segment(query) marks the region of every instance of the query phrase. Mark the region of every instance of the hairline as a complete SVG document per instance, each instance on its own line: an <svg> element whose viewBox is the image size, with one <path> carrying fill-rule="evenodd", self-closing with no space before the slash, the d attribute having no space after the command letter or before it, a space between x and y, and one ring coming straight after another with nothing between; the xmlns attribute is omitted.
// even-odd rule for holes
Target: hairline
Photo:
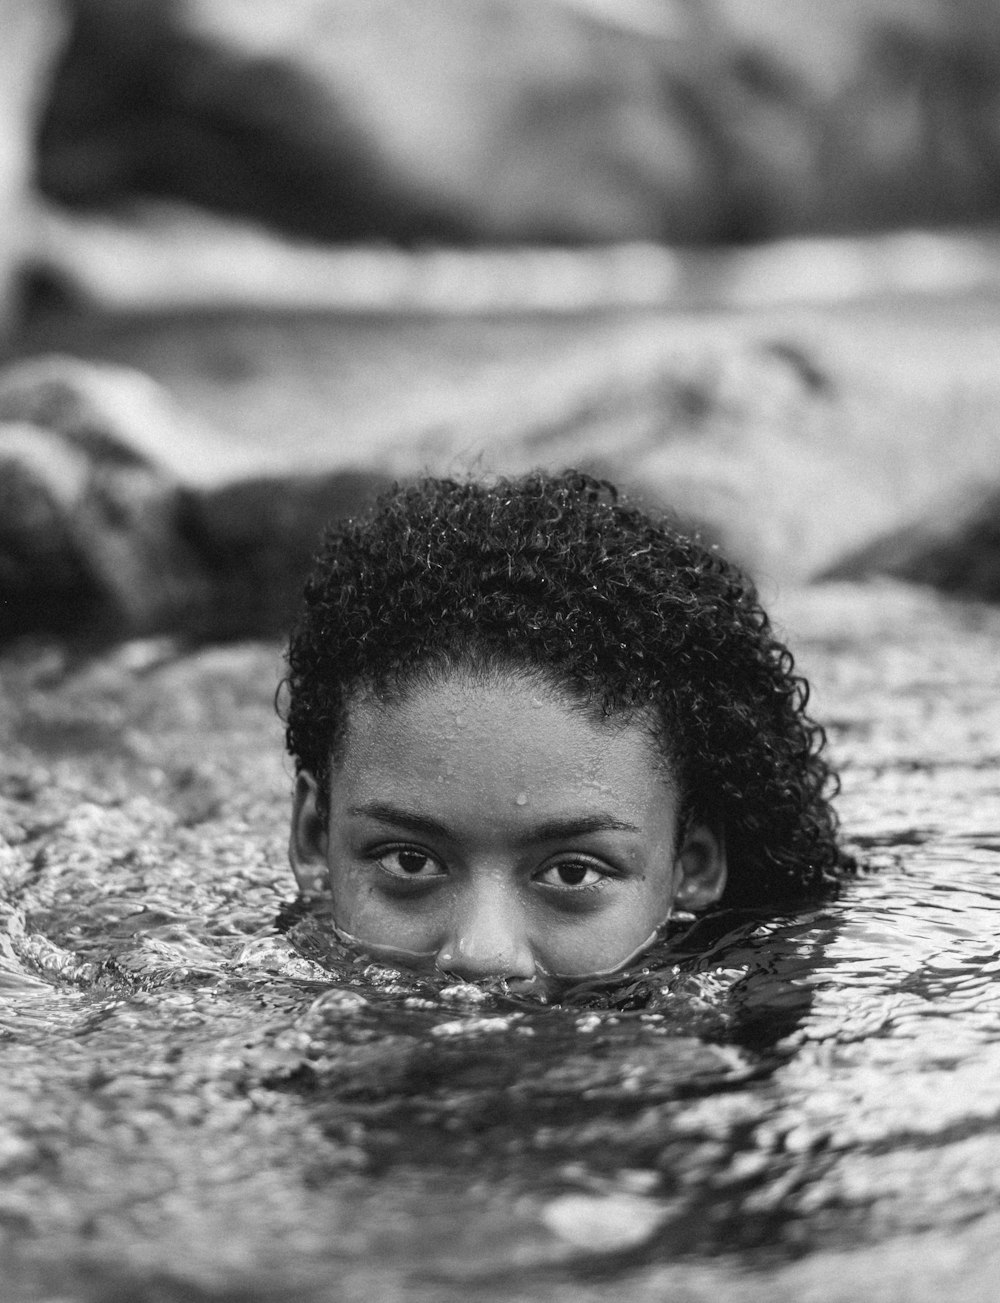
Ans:
<svg viewBox="0 0 1000 1303"><path fill-rule="evenodd" d="M684 808L687 796L680 790L679 759L667 742L671 730L662 704L651 691L644 700L610 708L600 694L600 685L589 691L556 672L527 659L477 648L474 657L436 652L396 669L392 675L359 675L340 684L340 717L325 755L324 776L328 780L341 764L350 738L351 713L362 703L370 703L378 710L403 704L413 693L442 683L451 678L462 679L474 686L502 688L518 682L532 685L554 702L590 720L612 727L626 727L633 722L643 726L648 738L651 756L661 775L675 793ZM321 798L325 808L327 795L321 783Z"/></svg>

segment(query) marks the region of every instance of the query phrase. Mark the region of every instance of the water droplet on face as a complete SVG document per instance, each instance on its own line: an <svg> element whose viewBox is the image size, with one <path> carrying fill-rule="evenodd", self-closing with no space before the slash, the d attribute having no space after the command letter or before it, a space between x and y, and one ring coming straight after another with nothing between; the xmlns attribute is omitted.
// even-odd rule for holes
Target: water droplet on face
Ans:
<svg viewBox="0 0 1000 1303"><path fill-rule="evenodd" d="M532 708L539 709L543 707L544 703L541 699L536 697L532 697L531 702Z"/></svg>
<svg viewBox="0 0 1000 1303"><path fill-rule="evenodd" d="M528 795L524 792L520 792L516 795L515 802L519 806L525 806L528 802Z"/></svg>
<svg viewBox="0 0 1000 1303"><path fill-rule="evenodd" d="M454 718L454 720L456 727L461 728L464 726L464 717L461 713L457 713Z"/></svg>
<svg viewBox="0 0 1000 1303"><path fill-rule="evenodd" d="M436 780L439 784L443 784L445 781L445 777L443 773L439 773Z"/></svg>

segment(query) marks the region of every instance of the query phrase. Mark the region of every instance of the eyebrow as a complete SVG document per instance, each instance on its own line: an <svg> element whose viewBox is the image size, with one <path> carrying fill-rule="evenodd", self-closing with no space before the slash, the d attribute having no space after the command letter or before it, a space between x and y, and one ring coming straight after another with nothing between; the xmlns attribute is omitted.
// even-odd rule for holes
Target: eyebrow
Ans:
<svg viewBox="0 0 1000 1303"><path fill-rule="evenodd" d="M535 841L555 841L610 831L641 832L639 826L602 813L553 819L528 827L517 840L525 844ZM385 803L377 801L350 807L347 814L371 818L413 831L444 838L453 836L447 826L432 818Z"/></svg>

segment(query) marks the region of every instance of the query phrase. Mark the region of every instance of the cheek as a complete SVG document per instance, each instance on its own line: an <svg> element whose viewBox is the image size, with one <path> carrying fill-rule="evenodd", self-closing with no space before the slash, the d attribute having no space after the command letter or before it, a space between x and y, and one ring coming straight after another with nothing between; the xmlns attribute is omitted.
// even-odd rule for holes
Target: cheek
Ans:
<svg viewBox="0 0 1000 1303"><path fill-rule="evenodd" d="M430 893L423 897L412 896L394 899L379 891L367 867L363 870L337 861L335 857L330 861L330 881L334 921L339 928L361 941L419 952L431 950L439 944L443 918L448 914L449 904L445 892Z"/></svg>
<svg viewBox="0 0 1000 1303"><path fill-rule="evenodd" d="M649 942L668 917L672 905L669 878L636 884L636 890L607 908L581 917L550 915L536 922L534 944L535 958L545 970L557 976L582 976L595 975L620 967Z"/></svg>

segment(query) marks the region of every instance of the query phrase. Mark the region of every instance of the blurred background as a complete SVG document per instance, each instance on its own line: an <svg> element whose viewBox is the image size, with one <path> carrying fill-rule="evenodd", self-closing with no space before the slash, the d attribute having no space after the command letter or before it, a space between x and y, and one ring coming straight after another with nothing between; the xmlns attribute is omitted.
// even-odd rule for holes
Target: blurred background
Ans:
<svg viewBox="0 0 1000 1303"><path fill-rule="evenodd" d="M403 0L0 0L0 640L43 631L105 639L177 631L199 639L276 633L284 625L320 524L331 513L354 510L390 477L582 465L618 480L717 537L755 570L769 594L826 575L888 573L994 599L1000 597L1000 374L1000 0Z"/></svg>

